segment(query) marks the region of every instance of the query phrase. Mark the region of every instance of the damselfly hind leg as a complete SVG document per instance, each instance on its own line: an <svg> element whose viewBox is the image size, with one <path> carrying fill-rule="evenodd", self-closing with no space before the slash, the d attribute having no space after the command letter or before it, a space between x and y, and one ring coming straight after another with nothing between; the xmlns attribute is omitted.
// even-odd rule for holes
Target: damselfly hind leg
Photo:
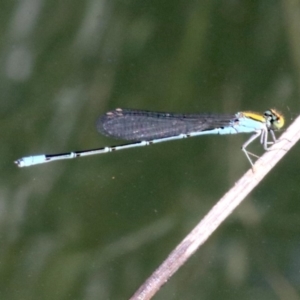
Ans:
<svg viewBox="0 0 300 300"><path fill-rule="evenodd" d="M260 142L263 146L266 151L267 151L271 148L267 146L269 145L273 145L277 140L273 130L268 130L267 128L258 131L252 136L243 144L242 149L246 156L252 167L253 169L254 165L250 157L250 155L255 157L258 158L260 157L256 155L246 150L246 149L253 141L259 137L260 137ZM269 131L271 133L272 141L268 141L268 135Z"/></svg>
<svg viewBox="0 0 300 300"><path fill-rule="evenodd" d="M258 158L260 157L246 150L247 146L252 143L252 142L263 134L263 132L264 131L260 130L253 135L243 144L242 149L251 165L251 166L253 170L254 166L253 162L250 157L250 155L254 156L254 157Z"/></svg>

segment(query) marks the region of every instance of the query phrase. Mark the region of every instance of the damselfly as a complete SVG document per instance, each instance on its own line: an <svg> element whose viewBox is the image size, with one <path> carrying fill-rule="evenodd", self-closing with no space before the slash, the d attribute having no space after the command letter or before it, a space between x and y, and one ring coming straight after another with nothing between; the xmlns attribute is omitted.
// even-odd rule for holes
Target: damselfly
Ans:
<svg viewBox="0 0 300 300"><path fill-rule="evenodd" d="M269 109L262 114L248 111L234 114L212 114L208 113L198 114L177 114L162 112L154 112L141 110L123 109L118 108L103 115L97 121L97 130L104 135L133 142L133 143L96 149L57 154L47 154L24 157L14 161L19 167L23 167L55 161L105 153L136 147L151 145L156 143L197 136L213 134L220 134L255 133L242 145L242 149L253 168L253 163L250 157L251 153L246 150L247 146L259 137L264 149L268 151L269 145L276 142L274 131L282 128L284 124L284 117L277 111L273 109ZM267 140L269 131L271 135L271 141Z"/></svg>

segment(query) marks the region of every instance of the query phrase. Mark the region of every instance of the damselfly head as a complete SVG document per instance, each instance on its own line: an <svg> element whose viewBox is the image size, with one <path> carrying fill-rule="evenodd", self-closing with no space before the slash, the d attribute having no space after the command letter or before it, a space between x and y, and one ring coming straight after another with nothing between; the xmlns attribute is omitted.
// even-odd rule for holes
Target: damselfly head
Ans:
<svg viewBox="0 0 300 300"><path fill-rule="evenodd" d="M281 129L284 125L284 118L282 114L276 110L274 109L270 109L264 112L264 116L266 120L269 125L270 129L274 129L277 130Z"/></svg>

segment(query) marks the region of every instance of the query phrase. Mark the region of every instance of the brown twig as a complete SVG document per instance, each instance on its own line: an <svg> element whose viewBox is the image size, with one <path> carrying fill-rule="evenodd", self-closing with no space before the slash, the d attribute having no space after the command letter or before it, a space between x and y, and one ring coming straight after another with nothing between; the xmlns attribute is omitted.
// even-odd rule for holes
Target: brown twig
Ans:
<svg viewBox="0 0 300 300"><path fill-rule="evenodd" d="M276 144L273 145L270 150L265 153L254 165L254 171L250 170L235 184L233 188L222 197L219 201L201 221L171 253L168 257L150 277L145 282L129 300L147 300L152 298L160 288L185 262L208 238L216 229L231 213L266 175L300 138L300 115L282 135Z"/></svg>

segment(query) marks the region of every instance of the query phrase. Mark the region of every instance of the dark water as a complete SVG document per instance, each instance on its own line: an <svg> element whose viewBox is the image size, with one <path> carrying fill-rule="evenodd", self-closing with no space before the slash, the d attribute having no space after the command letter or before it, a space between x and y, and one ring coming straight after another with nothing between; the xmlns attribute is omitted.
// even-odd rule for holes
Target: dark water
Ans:
<svg viewBox="0 0 300 300"><path fill-rule="evenodd" d="M0 231L0 295L1 299L128 299L177 244L250 166L239 148L248 136L202 137L70 161L57 162L19 170L12 162L19 157L32 154L66 152L122 143L99 135L95 127L97 116L117 107L180 112L206 112L233 113L243 110L263 111L275 107L285 114L287 125L300 111L299 98L300 76L300 4L287 1L106 1L97 0L77 1L7 0L0 3L1 80L0 123L1 132ZM299 299L300 244L299 239L300 227L299 146L296 146L190 260L158 293L156 299ZM253 152L262 153L260 146L253 146Z"/></svg>

